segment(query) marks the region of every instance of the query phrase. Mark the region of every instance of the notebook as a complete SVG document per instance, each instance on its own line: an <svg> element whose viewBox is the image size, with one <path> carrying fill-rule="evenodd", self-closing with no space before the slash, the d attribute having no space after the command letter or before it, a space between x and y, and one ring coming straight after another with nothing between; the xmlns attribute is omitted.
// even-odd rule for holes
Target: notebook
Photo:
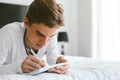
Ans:
<svg viewBox="0 0 120 80"><path fill-rule="evenodd" d="M48 66L38 69L28 73L25 74L30 75L36 75L40 73L44 72L50 69L58 66L67 65L69 63L67 62L63 62L65 63L60 63Z"/></svg>

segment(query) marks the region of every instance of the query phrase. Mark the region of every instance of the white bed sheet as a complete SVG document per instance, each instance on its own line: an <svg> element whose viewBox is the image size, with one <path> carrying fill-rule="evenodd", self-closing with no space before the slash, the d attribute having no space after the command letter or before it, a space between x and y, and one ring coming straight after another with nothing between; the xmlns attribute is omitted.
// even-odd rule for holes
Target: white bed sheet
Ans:
<svg viewBox="0 0 120 80"><path fill-rule="evenodd" d="M110 61L94 60L89 58L79 57L66 56L66 59L67 57L70 63L70 67L71 65L69 72L66 74L65 75L52 73L44 73L34 76L29 76L21 74L14 74L0 75L0 80L120 80L120 61Z"/></svg>

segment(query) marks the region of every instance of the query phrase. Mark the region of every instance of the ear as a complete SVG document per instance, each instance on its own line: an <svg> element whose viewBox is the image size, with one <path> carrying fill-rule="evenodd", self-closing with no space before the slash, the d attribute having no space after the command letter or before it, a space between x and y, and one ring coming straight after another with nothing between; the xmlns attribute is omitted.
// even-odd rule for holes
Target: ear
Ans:
<svg viewBox="0 0 120 80"><path fill-rule="evenodd" d="M23 20L25 28L29 27L29 22L27 17L24 17Z"/></svg>

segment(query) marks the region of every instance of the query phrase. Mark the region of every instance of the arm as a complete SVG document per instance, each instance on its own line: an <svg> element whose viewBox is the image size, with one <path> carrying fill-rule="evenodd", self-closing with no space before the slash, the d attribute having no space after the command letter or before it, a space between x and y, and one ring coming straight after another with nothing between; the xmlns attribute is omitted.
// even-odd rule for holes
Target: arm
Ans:
<svg viewBox="0 0 120 80"><path fill-rule="evenodd" d="M48 70L48 72L51 72L60 74L64 74L68 72L69 68L69 64L61 66L59 66ZM69 61L62 56L61 56L57 58L57 63L61 63Z"/></svg>
<svg viewBox="0 0 120 80"><path fill-rule="evenodd" d="M10 54L12 45L11 44L11 40L9 34L5 28L1 28L3 29L0 29L0 74L6 74L13 73L17 73L21 72L21 66L20 68L21 62L21 61L16 63L12 63L8 62L11 60L7 58L11 55Z"/></svg>
<svg viewBox="0 0 120 80"><path fill-rule="evenodd" d="M56 45L58 45L57 41L57 37L55 36L51 41L49 44L51 46L48 46L47 60L49 64L54 64L58 63L67 62L67 58L66 60L63 56L59 55L58 46ZM65 74L67 71L68 73L69 65L65 65L63 66L59 66L48 70L48 72L52 72L60 74Z"/></svg>
<svg viewBox="0 0 120 80"><path fill-rule="evenodd" d="M58 48L57 37L58 36L54 36L49 42L47 45L46 51L48 51L46 53L47 61L49 65L56 64L56 61L57 59L60 55Z"/></svg>

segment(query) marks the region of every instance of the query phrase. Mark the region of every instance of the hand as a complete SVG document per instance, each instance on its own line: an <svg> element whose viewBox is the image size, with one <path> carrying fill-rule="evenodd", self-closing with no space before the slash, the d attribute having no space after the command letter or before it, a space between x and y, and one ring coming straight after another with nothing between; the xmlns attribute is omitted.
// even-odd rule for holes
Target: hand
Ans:
<svg viewBox="0 0 120 80"><path fill-rule="evenodd" d="M22 68L23 73L25 73L35 70L39 68L41 68L45 66L45 62L44 64L43 60L38 59L35 57L31 55L29 55L29 57L28 55L24 61L23 61L21 66Z"/></svg>
<svg viewBox="0 0 120 80"><path fill-rule="evenodd" d="M48 70L48 72L51 72L60 74L64 74L68 72L69 66L70 65L62 65L64 66L59 66ZM67 62L69 60L66 59L62 56L58 57L58 58L56 62L57 63Z"/></svg>

